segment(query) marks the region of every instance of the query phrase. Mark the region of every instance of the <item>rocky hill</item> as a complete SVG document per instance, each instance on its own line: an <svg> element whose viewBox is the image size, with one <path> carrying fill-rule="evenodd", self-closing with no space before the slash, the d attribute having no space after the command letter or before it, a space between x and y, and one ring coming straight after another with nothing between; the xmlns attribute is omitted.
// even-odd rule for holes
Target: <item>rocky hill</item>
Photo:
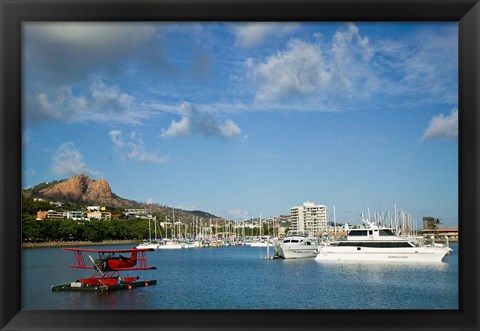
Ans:
<svg viewBox="0 0 480 331"><path fill-rule="evenodd" d="M105 179L93 180L84 175L78 175L65 180L48 183L43 183L30 189L31 196L35 198L41 198L47 200L63 202L69 202L79 204L84 204L93 203L115 207L131 207L133 202L115 195L112 191L108 182Z"/></svg>
<svg viewBox="0 0 480 331"><path fill-rule="evenodd" d="M172 208L168 206L157 204L147 204L125 199L113 193L108 182L103 179L93 180L84 175L79 175L64 180L42 183L24 191L25 196L59 202L68 202L81 205L99 205L116 208L144 208L148 209L161 218L167 217L172 218ZM175 209L175 218L184 220L188 222L195 217L201 217L205 219L213 218L217 218L216 216L202 211L188 211Z"/></svg>

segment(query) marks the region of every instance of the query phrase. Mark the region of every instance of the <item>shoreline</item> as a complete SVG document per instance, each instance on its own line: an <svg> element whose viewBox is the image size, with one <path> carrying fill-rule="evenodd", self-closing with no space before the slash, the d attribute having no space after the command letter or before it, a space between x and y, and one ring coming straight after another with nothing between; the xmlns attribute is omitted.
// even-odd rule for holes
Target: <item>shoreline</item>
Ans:
<svg viewBox="0 0 480 331"><path fill-rule="evenodd" d="M83 246L89 246L112 245L116 245L133 244L138 245L139 241L137 240L108 240L99 242L87 241L75 241L55 242L51 242L29 243L22 243L22 248L34 248L55 247L60 247Z"/></svg>

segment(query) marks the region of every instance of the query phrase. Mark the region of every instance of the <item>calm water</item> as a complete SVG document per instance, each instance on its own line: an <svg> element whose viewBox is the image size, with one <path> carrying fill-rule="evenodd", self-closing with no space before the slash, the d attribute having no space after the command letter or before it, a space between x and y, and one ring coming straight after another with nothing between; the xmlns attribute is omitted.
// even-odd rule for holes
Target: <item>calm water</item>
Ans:
<svg viewBox="0 0 480 331"><path fill-rule="evenodd" d="M159 270L131 272L131 276L139 274L143 279L157 279L158 285L108 293L82 292L50 292L51 285L65 284L82 277L90 275L90 271L68 268L74 261L73 253L56 248L23 249L23 309L319 309L458 309L458 244L452 244L453 252L444 258L444 263L421 265L363 263L321 264L312 259L296 260L265 260L266 249L244 246L173 250L160 250L146 254L150 264L156 266ZM130 248L130 246L104 246L96 248Z"/></svg>

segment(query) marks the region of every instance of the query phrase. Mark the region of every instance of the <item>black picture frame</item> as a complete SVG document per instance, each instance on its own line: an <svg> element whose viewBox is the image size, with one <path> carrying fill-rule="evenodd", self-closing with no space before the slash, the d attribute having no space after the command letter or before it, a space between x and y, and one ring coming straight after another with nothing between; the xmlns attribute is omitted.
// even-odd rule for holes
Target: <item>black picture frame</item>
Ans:
<svg viewBox="0 0 480 331"><path fill-rule="evenodd" d="M239 330L270 329L280 330L349 329L479 330L479 301L479 196L480 148L479 144L480 54L480 3L472 0L443 0L365 1L343 0L332 1L306 0L182 0L96 1L0 0L1 22L1 74L0 151L0 308L0 327L4 330L94 330L113 329L132 330L136 329L181 330ZM459 310L384 311L380 310L255 310L107 311L45 311L21 309L21 178L21 86L21 23L28 21L457 21L459 25L459 264Z"/></svg>

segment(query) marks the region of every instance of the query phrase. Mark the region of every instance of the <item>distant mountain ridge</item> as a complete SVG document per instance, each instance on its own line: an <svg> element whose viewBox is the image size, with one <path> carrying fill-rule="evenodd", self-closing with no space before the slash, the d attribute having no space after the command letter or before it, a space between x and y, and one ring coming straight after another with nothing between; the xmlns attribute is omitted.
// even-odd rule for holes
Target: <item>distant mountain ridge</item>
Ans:
<svg viewBox="0 0 480 331"><path fill-rule="evenodd" d="M84 205L88 204L97 205L101 205L118 208L145 208L164 217L172 218L172 207L164 206L157 204L148 204L122 198L112 192L110 185L106 180L102 178L94 180L85 175L78 175L67 179L39 184L29 189L23 190L24 194L33 198L39 198L52 201L61 202L69 202ZM197 210L193 211L186 211L175 208L175 219L183 218L185 220L193 220L192 217L213 218L219 218L207 212Z"/></svg>

